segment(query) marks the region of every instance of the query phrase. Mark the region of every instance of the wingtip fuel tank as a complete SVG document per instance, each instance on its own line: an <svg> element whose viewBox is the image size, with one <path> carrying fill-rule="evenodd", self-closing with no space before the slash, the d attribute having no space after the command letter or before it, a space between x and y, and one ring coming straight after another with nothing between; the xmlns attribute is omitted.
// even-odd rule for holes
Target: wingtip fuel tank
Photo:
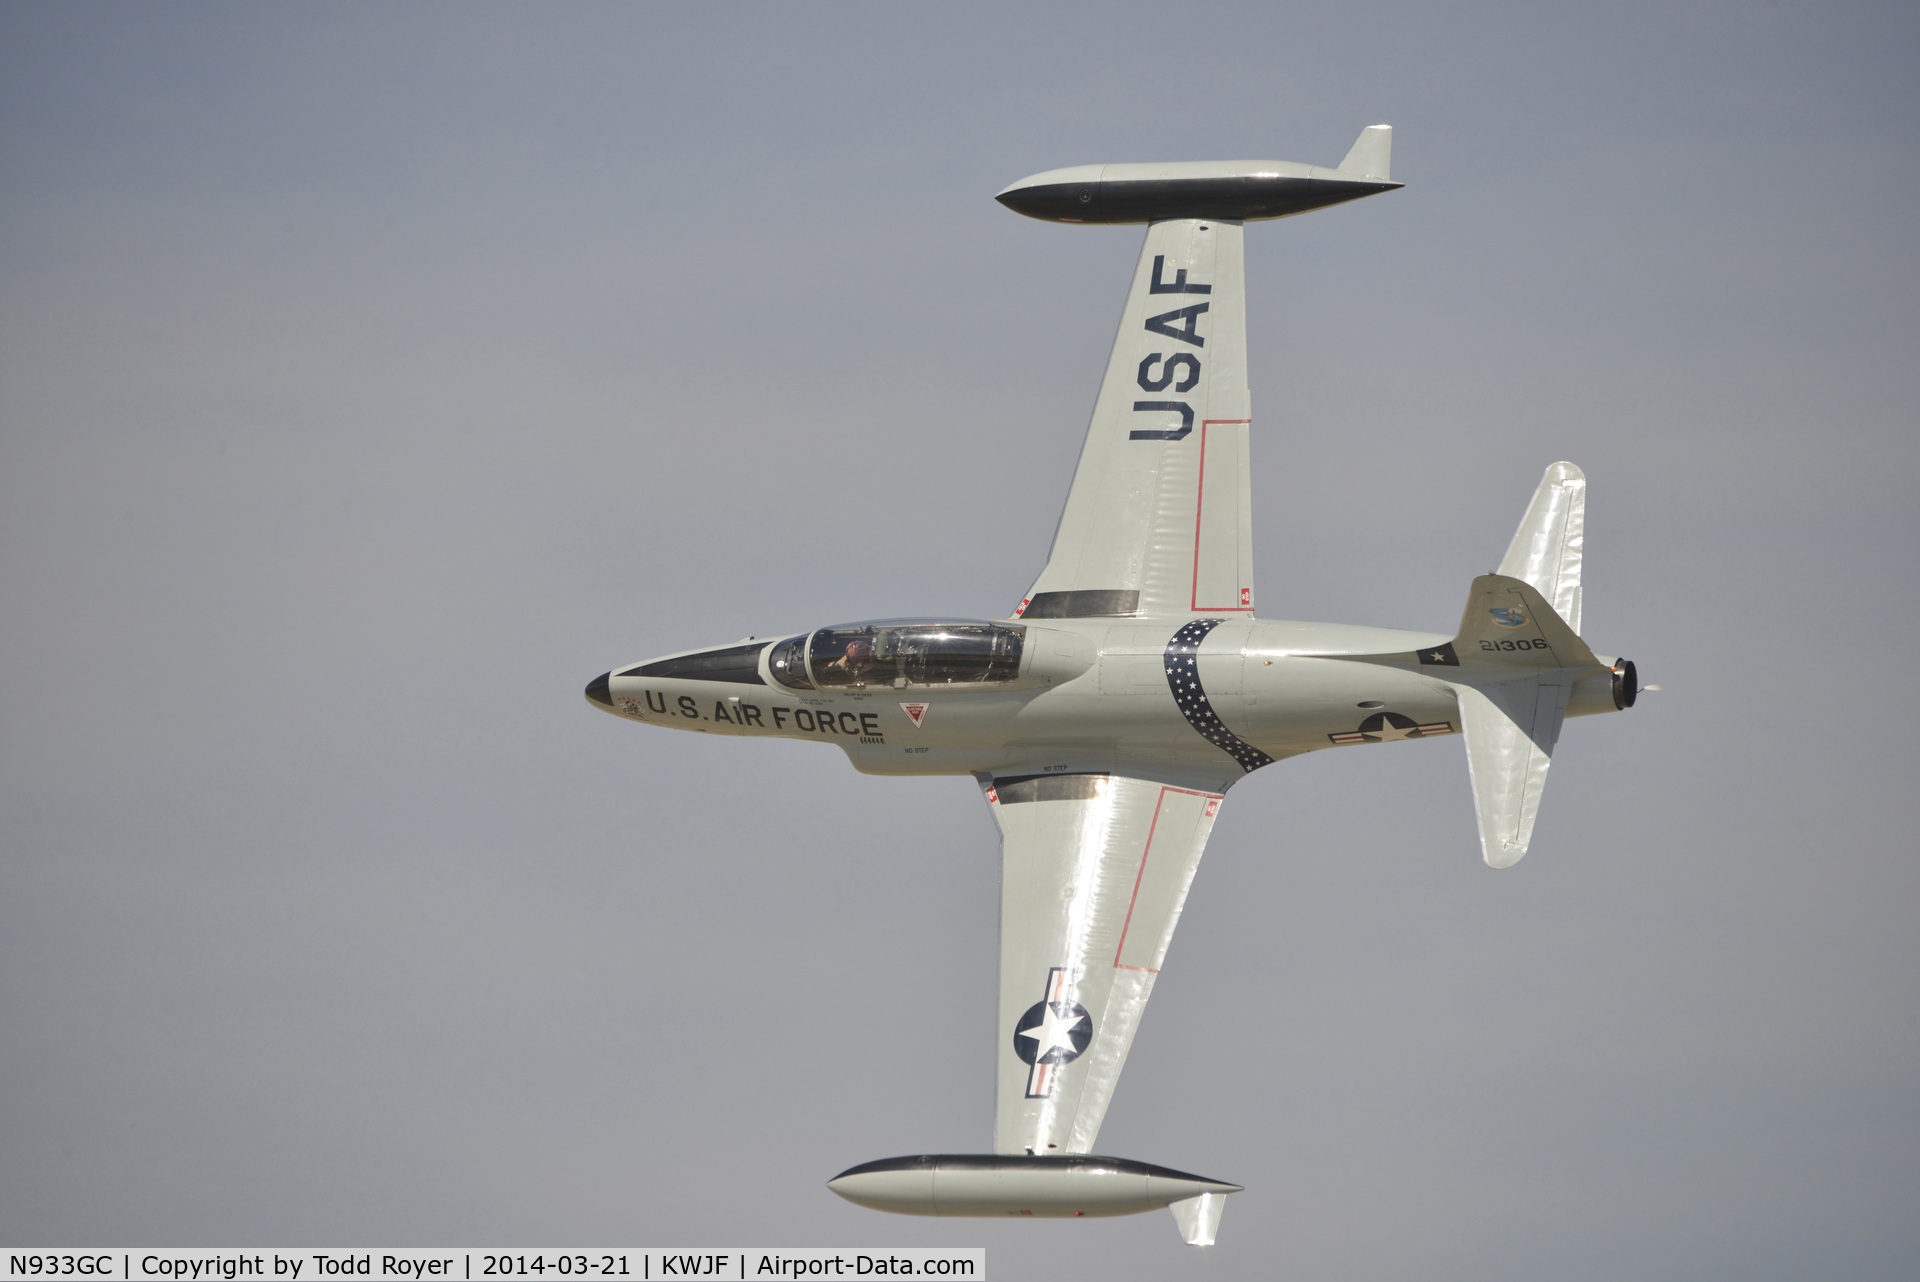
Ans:
<svg viewBox="0 0 1920 1282"><path fill-rule="evenodd" d="M899 1157L857 1165L828 1181L828 1188L850 1202L876 1210L922 1216L1075 1218L1121 1216L1171 1207L1185 1239L1196 1245L1211 1245L1217 1232L1224 1196L1242 1190L1239 1186L1129 1159L1089 1156L1041 1156L990 1154L948 1154Z"/></svg>
<svg viewBox="0 0 1920 1282"><path fill-rule="evenodd" d="M1253 221L1288 217L1401 187L1390 179L1391 128L1380 124L1366 129L1337 169L1291 162L1256 160L1085 165L1042 172L1020 180L999 192L995 198L1014 212L1045 221L1090 224L1137 224L1175 218L1211 218L1226 221Z"/></svg>

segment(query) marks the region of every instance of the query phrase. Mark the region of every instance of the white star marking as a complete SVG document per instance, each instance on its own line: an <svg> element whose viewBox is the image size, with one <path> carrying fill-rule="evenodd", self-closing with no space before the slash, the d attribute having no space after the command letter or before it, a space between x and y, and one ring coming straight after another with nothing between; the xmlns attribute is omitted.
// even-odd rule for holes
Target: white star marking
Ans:
<svg viewBox="0 0 1920 1282"><path fill-rule="evenodd" d="M1040 1060L1057 1048L1072 1052L1076 1051L1070 1033L1088 1017L1084 1014L1070 1014L1064 1017L1057 1013L1052 1003L1043 1003L1043 1023L1037 1027L1019 1031L1019 1036L1036 1039L1035 1060Z"/></svg>
<svg viewBox="0 0 1920 1282"><path fill-rule="evenodd" d="M1406 739L1415 736L1418 726L1396 727L1389 721L1382 725L1379 729L1362 731L1366 737L1378 741L1392 741Z"/></svg>

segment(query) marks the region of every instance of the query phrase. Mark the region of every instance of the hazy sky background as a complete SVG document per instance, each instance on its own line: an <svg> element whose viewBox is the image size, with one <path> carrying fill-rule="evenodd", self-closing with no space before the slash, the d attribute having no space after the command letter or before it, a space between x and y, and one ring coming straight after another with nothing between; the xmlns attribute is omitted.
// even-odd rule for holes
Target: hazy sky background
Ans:
<svg viewBox="0 0 1920 1282"><path fill-rule="evenodd" d="M14 1245L985 1245L994 1277L1370 1279L1909 1279L1920 1274L1920 960L1915 648L1920 10L1909 4L937 6L13 5L0 12L0 1240ZM1497 875L1481 866L1458 742L1317 754L1252 776L1227 800L1099 1148L1242 1183L1212 1251L1185 1248L1168 1215L1047 1224L904 1219L844 1205L822 1183L860 1160L991 1144L997 842L971 781L865 778L829 747L677 735L600 716L580 696L594 674L660 652L880 615L1004 615L1043 563L1139 244L1139 229L1055 228L1008 214L991 194L1026 173L1079 162L1246 157L1337 163L1363 125L1392 122L1399 192L1247 232L1258 578L1263 615L1449 630L1473 575L1496 563L1544 466L1570 457L1590 475L1586 636L1666 688L1631 713L1568 726L1528 860Z"/></svg>

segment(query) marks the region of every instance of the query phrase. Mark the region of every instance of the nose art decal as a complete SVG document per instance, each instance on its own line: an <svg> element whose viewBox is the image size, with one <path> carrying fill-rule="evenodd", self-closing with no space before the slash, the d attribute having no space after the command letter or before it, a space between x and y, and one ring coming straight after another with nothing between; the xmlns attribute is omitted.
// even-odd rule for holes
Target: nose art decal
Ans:
<svg viewBox="0 0 1920 1282"><path fill-rule="evenodd" d="M1206 739L1230 755L1248 772L1272 763L1274 759L1231 732L1214 711L1201 684L1197 666L1197 654L1203 639L1224 620L1213 618L1192 620L1174 634L1164 653L1166 678L1177 705L1191 726Z"/></svg>

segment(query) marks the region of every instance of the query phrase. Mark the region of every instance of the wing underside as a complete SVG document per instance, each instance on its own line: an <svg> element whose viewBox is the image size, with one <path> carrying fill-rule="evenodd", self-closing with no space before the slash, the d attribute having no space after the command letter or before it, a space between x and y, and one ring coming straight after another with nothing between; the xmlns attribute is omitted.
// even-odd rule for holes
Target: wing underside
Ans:
<svg viewBox="0 0 1920 1282"><path fill-rule="evenodd" d="M1047 564L1019 610L1025 618L1252 613L1249 454L1250 399L1247 391L1242 225L1213 219L1171 219L1150 224L1076 472Z"/></svg>
<svg viewBox="0 0 1920 1282"><path fill-rule="evenodd" d="M996 1152L1064 1155L1091 1151L1218 810L1221 794L1140 778L1098 774L1065 774L995 779L985 790L1002 835L1002 895Z"/></svg>

